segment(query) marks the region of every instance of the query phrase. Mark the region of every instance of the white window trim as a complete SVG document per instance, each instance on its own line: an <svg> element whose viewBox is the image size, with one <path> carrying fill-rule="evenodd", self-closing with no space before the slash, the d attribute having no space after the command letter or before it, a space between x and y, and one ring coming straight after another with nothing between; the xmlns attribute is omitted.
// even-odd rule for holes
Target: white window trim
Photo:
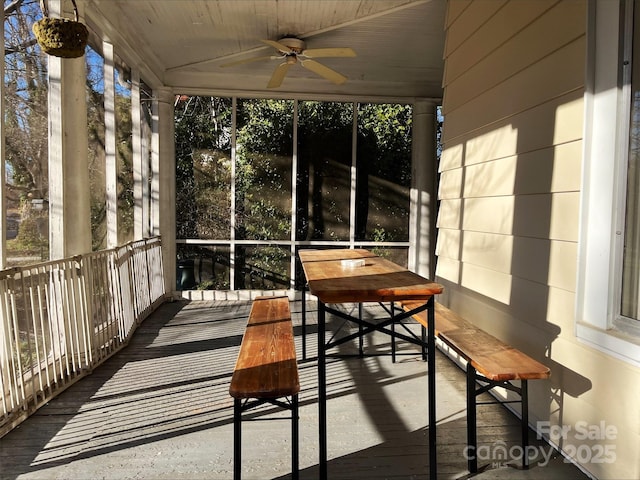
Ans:
<svg viewBox="0 0 640 480"><path fill-rule="evenodd" d="M628 146L629 86L620 87L618 82L619 60L620 3L607 0L593 0L589 2L587 33L587 68L585 86L585 119L579 246L578 277L576 300L576 335L579 340L610 355L640 367L640 338L612 328L618 314L621 273L620 264L622 233L627 150Z"/></svg>

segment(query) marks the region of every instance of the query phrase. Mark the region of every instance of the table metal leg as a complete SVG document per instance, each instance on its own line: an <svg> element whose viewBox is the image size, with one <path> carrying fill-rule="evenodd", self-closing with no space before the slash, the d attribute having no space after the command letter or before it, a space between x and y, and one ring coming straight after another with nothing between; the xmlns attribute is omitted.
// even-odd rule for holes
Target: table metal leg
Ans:
<svg viewBox="0 0 640 480"><path fill-rule="evenodd" d="M360 322L358 326L359 330L359 355L362 357L364 353L363 346L363 326ZM363 304L359 302L358 307L358 317L360 321L362 321L363 313Z"/></svg>
<svg viewBox="0 0 640 480"><path fill-rule="evenodd" d="M319 478L323 480L327 479L327 423L326 394L325 333L325 304L318 299L318 396L319 418Z"/></svg>
<svg viewBox="0 0 640 480"><path fill-rule="evenodd" d="M241 476L241 447L242 443L241 436L242 407L242 401L238 398L234 398L234 472L233 476L234 480L240 480Z"/></svg>
<svg viewBox="0 0 640 480"><path fill-rule="evenodd" d="M391 329L392 333L391 340L391 347L392 363L396 363L396 347L395 326L395 322L394 320L391 324ZM395 317L394 304L394 302L390 302L390 315L392 318Z"/></svg>
<svg viewBox="0 0 640 480"><path fill-rule="evenodd" d="M302 356L303 360L306 360L306 284L302 286L301 295L301 301L302 329Z"/></svg>
<svg viewBox="0 0 640 480"><path fill-rule="evenodd" d="M427 307L428 322L427 349L428 377L429 440L429 479L434 480L437 478L437 465L436 424L437 420L436 411L436 396L435 347L435 300L433 296L428 300Z"/></svg>

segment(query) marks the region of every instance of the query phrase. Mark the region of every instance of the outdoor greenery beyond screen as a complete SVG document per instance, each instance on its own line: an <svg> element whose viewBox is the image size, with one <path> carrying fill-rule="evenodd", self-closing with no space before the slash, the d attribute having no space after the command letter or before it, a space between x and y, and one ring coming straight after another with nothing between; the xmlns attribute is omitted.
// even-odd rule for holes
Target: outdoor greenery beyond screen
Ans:
<svg viewBox="0 0 640 480"><path fill-rule="evenodd" d="M352 234L356 241L381 242L409 242L409 190L411 178L411 106L391 104L361 104L306 101L298 103L297 121L294 125L294 101L238 99L234 132L232 99L227 98L181 96L175 109L177 166L176 191L177 235L178 239L244 241L230 252L229 245L178 245L178 288L230 288L229 265L234 264L235 288L288 288L290 280L290 243L293 235L296 242L349 241ZM235 136L235 162L232 161L232 147ZM356 172L354 183L352 176L353 166ZM188 285L180 285L183 276Z"/></svg>

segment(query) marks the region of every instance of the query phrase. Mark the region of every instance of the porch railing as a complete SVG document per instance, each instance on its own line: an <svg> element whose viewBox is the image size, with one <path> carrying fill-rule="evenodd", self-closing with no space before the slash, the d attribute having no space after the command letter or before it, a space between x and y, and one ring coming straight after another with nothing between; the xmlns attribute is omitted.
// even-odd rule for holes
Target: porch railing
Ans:
<svg viewBox="0 0 640 480"><path fill-rule="evenodd" d="M159 237L130 242L117 248L29 266L11 268L0 272L0 436L5 434L45 403L125 346L139 323L163 301L165 296L161 241Z"/></svg>

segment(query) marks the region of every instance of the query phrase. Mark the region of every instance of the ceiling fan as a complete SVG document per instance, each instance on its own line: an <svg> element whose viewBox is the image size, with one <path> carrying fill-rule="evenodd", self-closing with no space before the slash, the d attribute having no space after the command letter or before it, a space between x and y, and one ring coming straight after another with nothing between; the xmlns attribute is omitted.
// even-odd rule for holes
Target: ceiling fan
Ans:
<svg viewBox="0 0 640 480"><path fill-rule="evenodd" d="M315 60L315 58L342 57L356 57L355 51L350 48L322 48L306 49L306 45L304 41L295 37L284 37L277 41L267 40L262 40L262 42L273 47L278 51L278 55L255 57L235 62L219 65L222 67L230 67L238 65L257 61L278 59L283 61L276 68L267 84L267 88L276 88L280 86L290 67L299 61L302 66L315 73L336 84L343 84L347 79L347 77Z"/></svg>

